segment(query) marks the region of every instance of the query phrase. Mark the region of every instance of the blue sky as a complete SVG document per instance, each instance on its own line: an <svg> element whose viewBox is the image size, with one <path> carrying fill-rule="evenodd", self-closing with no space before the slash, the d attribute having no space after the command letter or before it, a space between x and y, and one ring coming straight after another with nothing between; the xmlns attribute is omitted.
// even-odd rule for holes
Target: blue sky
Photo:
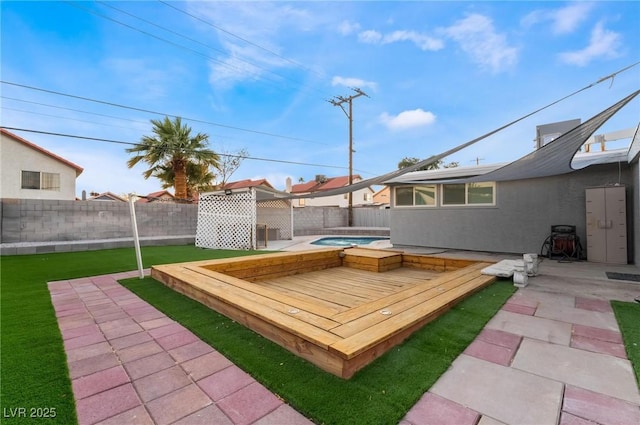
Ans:
<svg viewBox="0 0 640 425"><path fill-rule="evenodd" d="M348 121L344 112L326 100L352 95L354 86L368 94L354 99L354 172L367 178L393 171L402 157L426 158L479 136L640 60L640 2L593 2L395 2L30 2L2 1L1 7L1 121L3 126L137 143L143 135L150 134L150 120L164 117L147 111L182 116L196 132L208 133L212 150L229 153L245 148L254 159L246 159L230 180L265 178L282 190L286 178L311 180L317 174L348 175ZM586 120L640 87L640 65L616 76L446 159L462 166L512 161L532 151L536 125L578 118ZM145 194L160 189L159 181L142 179L143 164L128 170L125 145L16 131L21 136L85 168L77 183L77 191ZM611 131L637 126L640 115L640 101L635 99L598 132ZM110 103L91 102L62 94Z"/></svg>

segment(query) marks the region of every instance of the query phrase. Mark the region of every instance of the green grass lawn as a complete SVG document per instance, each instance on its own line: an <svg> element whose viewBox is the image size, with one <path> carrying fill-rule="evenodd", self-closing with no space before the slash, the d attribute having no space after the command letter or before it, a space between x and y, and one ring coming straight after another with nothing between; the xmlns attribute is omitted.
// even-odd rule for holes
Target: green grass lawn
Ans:
<svg viewBox="0 0 640 425"><path fill-rule="evenodd" d="M612 301L611 303L622 334L627 356L631 362L634 369L637 383L640 389L640 303L635 303L616 301Z"/></svg>
<svg viewBox="0 0 640 425"><path fill-rule="evenodd" d="M24 423L71 424L76 423L75 408L61 336L52 305L46 282L124 271L135 270L137 266L134 248L97 251L0 257L0 361L1 369L0 392L1 423ZM193 246L151 247L141 248L145 267L157 264L245 255L249 252L237 251L216 251L199 249ZM10 409L55 408L56 419L8 418Z"/></svg>
<svg viewBox="0 0 640 425"><path fill-rule="evenodd" d="M507 282L498 282L472 296L355 375L351 380L345 381L321 370L232 321L150 279L127 279L123 284L190 329L304 414L319 423L382 424L398 422L406 412L449 366L452 361L469 343L514 291L514 286ZM56 409L56 419L42 419L43 423L71 424L76 422L73 397L62 343L46 282L132 270L137 268L133 249L112 250L56 254L2 257L0 290L1 358L2 364L1 401L3 409L50 407ZM252 252L203 250L190 246L175 247L147 247L142 250L145 267L156 264L245 255ZM39 423L34 419L3 418L2 423Z"/></svg>

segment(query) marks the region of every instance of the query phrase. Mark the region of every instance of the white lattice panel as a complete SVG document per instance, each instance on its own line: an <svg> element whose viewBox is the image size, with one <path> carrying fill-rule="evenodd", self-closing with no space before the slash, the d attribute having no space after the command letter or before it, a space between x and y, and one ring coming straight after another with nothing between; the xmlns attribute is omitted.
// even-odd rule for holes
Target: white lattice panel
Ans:
<svg viewBox="0 0 640 425"><path fill-rule="evenodd" d="M285 200L269 200L265 201L259 201L257 204L257 222L261 224L266 224L269 229L278 229L279 240L287 240L292 239L292 214L290 202Z"/></svg>
<svg viewBox="0 0 640 425"><path fill-rule="evenodd" d="M222 249L253 249L256 245L255 237L256 215L256 198L254 189L228 195L212 194L205 194L200 197L198 208L198 217L196 235L196 246L205 248Z"/></svg>

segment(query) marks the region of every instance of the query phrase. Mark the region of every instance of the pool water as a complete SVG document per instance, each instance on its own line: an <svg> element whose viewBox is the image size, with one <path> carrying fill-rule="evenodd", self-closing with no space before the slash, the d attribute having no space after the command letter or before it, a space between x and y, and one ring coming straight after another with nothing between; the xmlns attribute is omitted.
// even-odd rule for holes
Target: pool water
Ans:
<svg viewBox="0 0 640 425"><path fill-rule="evenodd" d="M310 242L315 245L330 246L342 246L363 245L367 245L373 242L383 240L389 240L389 238L383 237L326 237Z"/></svg>

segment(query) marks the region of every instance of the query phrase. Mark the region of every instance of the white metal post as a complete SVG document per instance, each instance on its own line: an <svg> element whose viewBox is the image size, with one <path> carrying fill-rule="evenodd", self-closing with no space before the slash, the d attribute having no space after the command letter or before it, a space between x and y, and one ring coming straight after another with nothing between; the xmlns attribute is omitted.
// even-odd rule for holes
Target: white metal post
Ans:
<svg viewBox="0 0 640 425"><path fill-rule="evenodd" d="M131 215L132 228L136 255L138 270L140 279L144 279L144 274L141 253L139 239L135 210L134 201L134 194L129 194L130 215Z"/></svg>

